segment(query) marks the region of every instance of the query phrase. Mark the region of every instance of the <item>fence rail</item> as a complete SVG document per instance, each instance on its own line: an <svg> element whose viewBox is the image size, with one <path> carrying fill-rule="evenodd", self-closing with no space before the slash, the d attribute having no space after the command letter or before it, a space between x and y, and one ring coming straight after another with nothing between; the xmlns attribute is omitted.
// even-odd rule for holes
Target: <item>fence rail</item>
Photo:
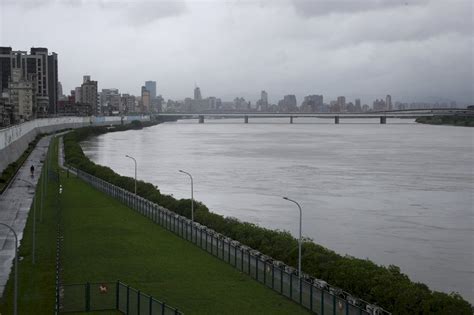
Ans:
<svg viewBox="0 0 474 315"><path fill-rule="evenodd" d="M115 282L90 283L76 284L68 284L62 286L60 312L61 314L82 312L116 310L125 314L134 315L184 315L179 310L166 304L166 303L142 292L120 281Z"/></svg>
<svg viewBox="0 0 474 315"><path fill-rule="evenodd" d="M128 191L78 169L74 169L79 177L94 187L118 200L154 222L184 239L193 243L210 254L230 264L240 271L246 273L259 282L301 305L312 312L323 315L385 315L391 314L381 308L354 297L339 289L330 286L324 281L305 275L299 278L296 269L276 260L225 236L207 227L169 210Z"/></svg>

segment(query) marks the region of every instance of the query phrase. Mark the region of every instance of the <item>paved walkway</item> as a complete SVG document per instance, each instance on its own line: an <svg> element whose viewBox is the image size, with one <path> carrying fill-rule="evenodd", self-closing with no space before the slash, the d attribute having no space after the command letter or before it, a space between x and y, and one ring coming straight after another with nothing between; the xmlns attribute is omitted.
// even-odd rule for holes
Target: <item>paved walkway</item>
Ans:
<svg viewBox="0 0 474 315"><path fill-rule="evenodd" d="M51 136L47 136L42 138L22 166L9 186L0 196L0 222L12 226L18 236L19 243L23 236L23 232L31 205L33 200L35 188L38 182L48 147L51 140ZM2 295L11 270L12 270L14 255L14 236L6 227L0 226L0 297ZM31 164L35 167L33 178L30 173ZM39 215L39 199L37 205L37 215Z"/></svg>

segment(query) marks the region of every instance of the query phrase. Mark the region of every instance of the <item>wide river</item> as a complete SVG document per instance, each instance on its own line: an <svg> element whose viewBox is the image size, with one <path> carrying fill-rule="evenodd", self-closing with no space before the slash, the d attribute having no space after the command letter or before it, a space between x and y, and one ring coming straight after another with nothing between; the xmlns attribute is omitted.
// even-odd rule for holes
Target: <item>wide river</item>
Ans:
<svg viewBox="0 0 474 315"><path fill-rule="evenodd" d="M295 237L298 232L298 208L281 197L287 196L298 201L303 209L303 235L341 254L370 259L379 264L396 264L413 280L426 283L433 289L447 292L456 291L469 301L474 302L474 202L474 128L422 125L409 120L389 120L386 125L379 124L377 120L341 120L341 124L335 125L333 120L297 118L294 124L289 124L287 119L250 119L250 124L244 124L242 119L209 119L203 124L188 120L162 124L141 130L105 134L82 143L86 155L99 164L106 165L123 175L133 176L133 161L125 157L126 153L134 156L138 163L138 178L158 185L161 191L179 198L190 198L190 180L179 169L190 172L194 178L194 196L215 212L274 229L289 230Z"/></svg>

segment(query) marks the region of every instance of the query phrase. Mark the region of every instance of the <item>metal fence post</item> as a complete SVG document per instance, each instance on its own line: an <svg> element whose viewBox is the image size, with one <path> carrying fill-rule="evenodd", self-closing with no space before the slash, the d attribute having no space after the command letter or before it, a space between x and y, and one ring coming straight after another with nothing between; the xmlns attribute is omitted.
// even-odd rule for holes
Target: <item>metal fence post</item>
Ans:
<svg viewBox="0 0 474 315"><path fill-rule="evenodd" d="M248 274L251 275L250 269L251 271L250 264L251 264L250 259L250 253L251 252L247 251L248 261Z"/></svg>
<svg viewBox="0 0 474 315"><path fill-rule="evenodd" d="M255 258L256 264L256 277L255 277L257 281L259 280L258 277L258 270L259 260L256 256Z"/></svg>
<svg viewBox="0 0 474 315"><path fill-rule="evenodd" d="M150 294L149 301L149 315L152 315L153 309L153 299L151 295Z"/></svg>
<svg viewBox="0 0 474 315"><path fill-rule="evenodd" d="M272 289L274 289L274 267L273 263L271 264L272 268Z"/></svg>
<svg viewBox="0 0 474 315"><path fill-rule="evenodd" d="M310 288L310 311L313 311L313 286L311 283Z"/></svg>
<svg viewBox="0 0 474 315"><path fill-rule="evenodd" d="M292 293L293 289L293 285L292 280L293 276L292 278L292 273L288 274L290 275L290 299L292 299L293 291Z"/></svg>
<svg viewBox="0 0 474 315"><path fill-rule="evenodd" d="M264 273L264 277L263 282L265 286L266 284L266 269L267 271L266 266L267 264L264 260L263 265L264 263L264 268L263 268L264 270L263 275Z"/></svg>
<svg viewBox="0 0 474 315"><path fill-rule="evenodd" d="M119 288L120 284L120 281L117 281L116 284L116 310L119 310L119 305L120 295L119 291L120 292Z"/></svg>
<svg viewBox="0 0 474 315"><path fill-rule="evenodd" d="M130 293L130 287L131 286L127 285L127 289L126 302L126 314L129 314L129 309Z"/></svg>
<svg viewBox="0 0 474 315"><path fill-rule="evenodd" d="M141 295L140 290L137 290L137 314L140 314L140 299Z"/></svg>
<svg viewBox="0 0 474 315"><path fill-rule="evenodd" d="M321 315L324 315L324 292L325 291L321 290Z"/></svg>
<svg viewBox="0 0 474 315"><path fill-rule="evenodd" d="M280 271L280 293L283 294L283 271L281 267L279 267Z"/></svg>
<svg viewBox="0 0 474 315"><path fill-rule="evenodd" d="M161 314L164 315L165 315L165 302L162 302L161 307Z"/></svg>
<svg viewBox="0 0 474 315"><path fill-rule="evenodd" d="M85 297L86 303L85 311L88 312L90 311L90 283L87 282L85 288Z"/></svg>
<svg viewBox="0 0 474 315"><path fill-rule="evenodd" d="M336 297L337 296L333 295L333 314L336 315Z"/></svg>
<svg viewBox="0 0 474 315"><path fill-rule="evenodd" d="M299 283L299 303L302 304L302 282L300 274L298 279Z"/></svg>

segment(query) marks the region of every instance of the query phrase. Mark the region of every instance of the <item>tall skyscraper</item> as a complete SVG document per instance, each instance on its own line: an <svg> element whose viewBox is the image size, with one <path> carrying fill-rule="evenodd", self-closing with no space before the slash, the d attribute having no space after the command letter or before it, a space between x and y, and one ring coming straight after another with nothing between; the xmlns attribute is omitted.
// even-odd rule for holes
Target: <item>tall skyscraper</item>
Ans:
<svg viewBox="0 0 474 315"><path fill-rule="evenodd" d="M259 106L261 111L267 111L268 109L268 93L264 90L261 91L261 96L259 101L257 102L257 106Z"/></svg>
<svg viewBox="0 0 474 315"><path fill-rule="evenodd" d="M145 84L145 89L149 91L151 100L157 99L156 98L157 95L156 90L156 81L146 81Z"/></svg>
<svg viewBox="0 0 474 315"><path fill-rule="evenodd" d="M142 112L149 112L150 110L151 100L150 93L146 88L145 86L142 86L141 91L141 100Z"/></svg>
<svg viewBox="0 0 474 315"><path fill-rule="evenodd" d="M196 86L194 90L194 100L202 100L202 97L201 93L200 88Z"/></svg>
<svg viewBox="0 0 474 315"><path fill-rule="evenodd" d="M53 52L51 55L48 55L48 87L49 107L48 112L51 114L56 114L58 111L57 107L58 103L58 61L57 54Z"/></svg>
<svg viewBox="0 0 474 315"><path fill-rule="evenodd" d="M393 109L392 104L391 95L387 95L386 98L386 108L387 110L391 110Z"/></svg>

